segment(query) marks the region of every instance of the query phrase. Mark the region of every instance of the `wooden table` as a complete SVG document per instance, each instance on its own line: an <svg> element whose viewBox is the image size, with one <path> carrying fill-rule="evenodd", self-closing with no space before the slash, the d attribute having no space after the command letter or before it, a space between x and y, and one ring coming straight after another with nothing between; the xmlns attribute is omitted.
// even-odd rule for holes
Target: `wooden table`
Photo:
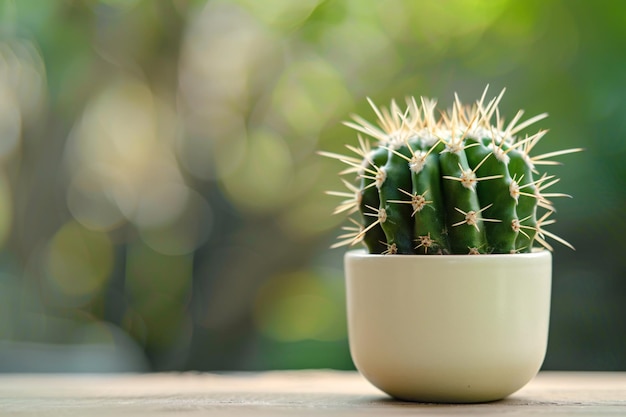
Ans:
<svg viewBox="0 0 626 417"><path fill-rule="evenodd" d="M505 400L487 404L469 405L441 405L400 402L392 400L373 387L355 372L326 371L281 371L281 372L217 374L186 373L111 375L0 375L0 416L172 416L176 415L249 416L322 415L326 416L403 415L434 416L463 415L517 415L618 416L626 415L626 373L583 373L543 372L524 388Z"/></svg>

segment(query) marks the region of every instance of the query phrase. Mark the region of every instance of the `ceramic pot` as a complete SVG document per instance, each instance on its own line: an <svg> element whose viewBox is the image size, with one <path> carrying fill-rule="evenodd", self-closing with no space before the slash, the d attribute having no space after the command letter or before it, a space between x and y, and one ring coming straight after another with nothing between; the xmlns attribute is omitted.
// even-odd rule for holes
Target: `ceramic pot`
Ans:
<svg viewBox="0 0 626 417"><path fill-rule="evenodd" d="M349 251L345 256L348 321L350 349L354 363L363 376L378 388L397 399L426 402L467 403L492 401L504 398L521 388L537 374L543 362L547 345L551 289L551 252L543 251L521 254L485 255L372 255L362 251Z"/></svg>

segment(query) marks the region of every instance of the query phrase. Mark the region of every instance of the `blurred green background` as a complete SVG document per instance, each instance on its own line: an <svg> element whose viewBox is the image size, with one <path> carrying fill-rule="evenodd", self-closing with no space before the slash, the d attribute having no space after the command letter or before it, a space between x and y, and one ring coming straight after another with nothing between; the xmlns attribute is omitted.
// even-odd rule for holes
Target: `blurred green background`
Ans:
<svg viewBox="0 0 626 417"><path fill-rule="evenodd" d="M510 118L522 107L528 117L547 111L551 116L537 126L550 129L541 151L583 146L587 151L560 158L565 164L552 170L563 178L559 189L576 197L557 200L559 222L550 229L574 244L576 252L556 244L550 343L544 369L626 370L626 258L623 253L626 230L626 2L602 0L432 0L213 0L2 0L0 16L0 371L245 370L317 367L351 369L345 326L342 250L330 250L343 218L330 215L337 201L322 192L337 187L341 164L317 156L316 150L343 151L343 143L356 141L355 134L340 123L355 112L372 119L366 96L381 104L410 95L436 97L443 107L451 105L455 90L465 102L475 101L488 83L492 95L507 87L500 109Z"/></svg>

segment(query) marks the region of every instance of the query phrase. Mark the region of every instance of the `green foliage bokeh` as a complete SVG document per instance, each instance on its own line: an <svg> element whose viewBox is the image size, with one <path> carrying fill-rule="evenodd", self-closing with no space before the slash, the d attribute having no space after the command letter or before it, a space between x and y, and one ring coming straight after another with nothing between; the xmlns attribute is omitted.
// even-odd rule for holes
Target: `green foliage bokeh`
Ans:
<svg viewBox="0 0 626 417"><path fill-rule="evenodd" d="M551 130L541 144L543 150L582 147L586 152L563 157L564 166L551 167L562 179L559 188L575 198L557 200L558 222L551 230L576 246L576 253L557 245L555 254L552 320L546 369L626 369L625 262L621 252L625 233L626 131L626 3L618 0L491 0L410 1L406 0L157 0L69 0L65 1L0 0L0 357L0 371L204 370L327 367L351 369L345 326L341 252L329 250L343 218L330 215L337 201L323 192L337 187L338 164L315 155L318 149L337 152L357 138L342 122L355 112L373 121L366 96L381 104L410 95L438 98L441 106L451 105L454 91L465 101L474 101L488 84L492 93L508 88L500 107L509 120L522 107L527 118L546 111L551 115L539 126Z"/></svg>

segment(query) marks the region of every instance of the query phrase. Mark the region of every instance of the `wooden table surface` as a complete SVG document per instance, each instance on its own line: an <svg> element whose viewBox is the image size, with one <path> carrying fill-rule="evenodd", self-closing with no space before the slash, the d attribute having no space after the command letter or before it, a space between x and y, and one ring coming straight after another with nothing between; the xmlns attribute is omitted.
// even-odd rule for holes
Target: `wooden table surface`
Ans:
<svg viewBox="0 0 626 417"><path fill-rule="evenodd" d="M186 373L103 375L0 375L0 416L172 416L176 415L247 416L323 415L327 416L400 415L438 416L459 415L513 415L626 416L626 373L592 373L542 372L524 388L506 399L494 403L471 405L450 405L420 404L394 401L372 386L355 372L325 371L275 371L277 372L216 374Z"/></svg>

